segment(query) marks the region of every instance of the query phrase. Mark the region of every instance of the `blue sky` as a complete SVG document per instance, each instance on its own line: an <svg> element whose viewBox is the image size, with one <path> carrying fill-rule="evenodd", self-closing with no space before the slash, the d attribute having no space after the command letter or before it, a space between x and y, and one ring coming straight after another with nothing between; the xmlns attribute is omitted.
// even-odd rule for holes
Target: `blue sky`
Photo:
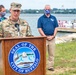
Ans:
<svg viewBox="0 0 76 75"><path fill-rule="evenodd" d="M10 3L13 2L17 2L22 4L22 9L43 9L46 4L48 4L52 7L50 8L76 8L76 0L0 0L0 4L3 4L7 10L8 9L10 8Z"/></svg>

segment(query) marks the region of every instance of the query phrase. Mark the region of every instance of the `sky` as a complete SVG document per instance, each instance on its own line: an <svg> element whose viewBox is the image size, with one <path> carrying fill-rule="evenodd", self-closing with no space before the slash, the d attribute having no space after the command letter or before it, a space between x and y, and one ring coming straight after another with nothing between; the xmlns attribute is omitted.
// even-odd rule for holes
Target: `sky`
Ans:
<svg viewBox="0 0 76 75"><path fill-rule="evenodd" d="M68 9L72 8L76 8L76 0L0 0L0 4L3 4L4 5L6 9L10 9L10 4L13 2L21 3L22 5L22 9L44 9L44 6L48 4L52 7L50 8L57 8L64 9L62 8L67 9L68 7Z"/></svg>

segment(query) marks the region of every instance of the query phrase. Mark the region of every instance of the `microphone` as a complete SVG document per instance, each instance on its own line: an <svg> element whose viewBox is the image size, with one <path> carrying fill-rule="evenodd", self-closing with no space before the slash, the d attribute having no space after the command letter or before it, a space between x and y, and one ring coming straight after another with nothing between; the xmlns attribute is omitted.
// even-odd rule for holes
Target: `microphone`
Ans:
<svg viewBox="0 0 76 75"><path fill-rule="evenodd" d="M15 26L18 30L19 33L20 30L19 25L20 24L16 23Z"/></svg>
<svg viewBox="0 0 76 75"><path fill-rule="evenodd" d="M17 23L15 23L15 27L17 28L18 32L18 37L20 35L19 32L20 31L19 24Z"/></svg>

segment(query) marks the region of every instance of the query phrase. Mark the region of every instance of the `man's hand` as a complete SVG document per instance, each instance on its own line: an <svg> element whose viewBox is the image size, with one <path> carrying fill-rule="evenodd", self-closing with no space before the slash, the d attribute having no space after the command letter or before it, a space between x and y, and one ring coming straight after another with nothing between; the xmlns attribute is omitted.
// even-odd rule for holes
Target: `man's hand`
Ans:
<svg viewBox="0 0 76 75"><path fill-rule="evenodd" d="M54 36L47 36L47 40L51 40L56 37Z"/></svg>

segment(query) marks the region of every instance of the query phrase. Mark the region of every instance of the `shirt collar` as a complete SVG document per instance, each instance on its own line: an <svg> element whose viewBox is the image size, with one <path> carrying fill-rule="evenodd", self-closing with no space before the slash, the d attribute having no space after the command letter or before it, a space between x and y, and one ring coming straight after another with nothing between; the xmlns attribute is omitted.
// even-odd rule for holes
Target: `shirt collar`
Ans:
<svg viewBox="0 0 76 75"><path fill-rule="evenodd" d="M48 17L44 14L43 16L46 18ZM50 19L51 17L51 13L49 17Z"/></svg>

